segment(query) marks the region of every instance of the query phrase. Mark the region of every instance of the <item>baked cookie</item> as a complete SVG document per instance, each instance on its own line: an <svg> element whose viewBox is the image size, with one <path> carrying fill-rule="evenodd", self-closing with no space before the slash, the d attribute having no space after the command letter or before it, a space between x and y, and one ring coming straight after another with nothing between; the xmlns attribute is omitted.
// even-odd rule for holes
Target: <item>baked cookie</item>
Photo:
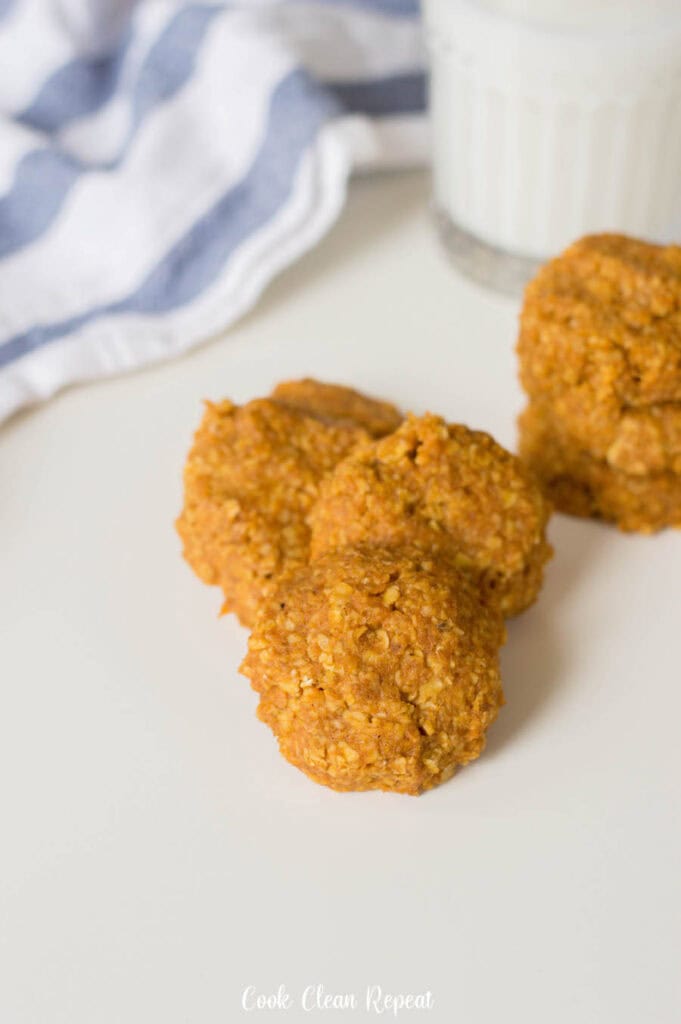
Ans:
<svg viewBox="0 0 681 1024"><path fill-rule="evenodd" d="M273 590L277 576L286 568L307 562L310 532L305 518L316 498L321 479L360 441L370 437L359 425L328 423L271 399L258 399L239 407L226 400L218 403L208 402L184 469L185 506L177 522L186 560L204 582L221 586L224 594L224 610L236 612L243 625L253 625L260 602Z"/></svg>
<svg viewBox="0 0 681 1024"><path fill-rule="evenodd" d="M531 400L550 405L553 417L578 445L595 457L608 463L612 468L634 475L664 472L681 473L681 403L672 402L635 407L622 407L612 394L597 401L591 391L585 387L575 387L547 400L536 396Z"/></svg>
<svg viewBox="0 0 681 1024"><path fill-rule="evenodd" d="M659 246L618 235L598 235L585 238L573 244L562 255L546 264L528 285L520 321L519 350L522 382L529 395L545 399L587 382L592 387L596 403L613 392L624 408L681 400L681 246Z"/></svg>
<svg viewBox="0 0 681 1024"><path fill-rule="evenodd" d="M321 485L318 499L308 515L312 531L312 558L343 547L371 543L383 546L413 545L434 555L439 554L454 560L458 568L473 576L488 598L495 600L506 617L517 614L534 601L542 583L543 567L552 552L544 537L549 509L539 487L522 463L486 434L448 423L431 414L418 418L410 415L394 433L383 439L358 446Z"/></svg>
<svg viewBox="0 0 681 1024"><path fill-rule="evenodd" d="M496 609L482 603L473 582L451 569L444 574L436 563L418 550L372 548L339 550L287 575L257 621L241 670L261 697L257 715L273 730L283 755L314 780L337 790L381 789L416 795L450 778L457 768L478 756L485 745L485 734L503 702L497 652L505 637L503 623Z"/></svg>
<svg viewBox="0 0 681 1024"><path fill-rule="evenodd" d="M681 480L681 247L655 245L617 235L599 235L580 240L543 268L528 286L521 315L518 347L521 380L531 402L520 421L521 451L560 510L612 521L625 530L650 532L679 523Z"/></svg>
<svg viewBox="0 0 681 1024"><path fill-rule="evenodd" d="M572 515L598 518L614 523L622 530L651 533L669 526L681 527L681 475L667 471L643 475L627 474L587 452L568 435L549 407L535 402L530 404L519 419L521 453L537 476L557 509Z"/></svg>
<svg viewBox="0 0 681 1024"><path fill-rule="evenodd" d="M403 417L397 408L392 404L372 398L347 387L319 382L313 379L286 381L277 385L271 396L276 401L330 423L363 427L373 437L378 438L390 433L398 427Z"/></svg>

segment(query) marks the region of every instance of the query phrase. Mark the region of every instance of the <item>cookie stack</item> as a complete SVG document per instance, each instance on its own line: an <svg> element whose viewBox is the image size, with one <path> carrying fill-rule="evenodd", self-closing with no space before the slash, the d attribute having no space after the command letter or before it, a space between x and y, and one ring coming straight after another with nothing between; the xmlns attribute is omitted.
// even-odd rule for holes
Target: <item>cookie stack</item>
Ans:
<svg viewBox="0 0 681 1024"><path fill-rule="evenodd" d="M596 517L615 523L623 530L649 533L667 526L681 526L681 247L658 246L617 235L585 237L541 269L527 289L521 315L518 348L521 382L531 401L520 419L520 451L542 482L557 508L571 514Z"/></svg>
<svg viewBox="0 0 681 1024"><path fill-rule="evenodd" d="M521 462L487 435L430 415L403 419L394 407L345 388L307 380L280 385L271 396L238 407L229 402L208 405L185 468L185 506L177 523L187 560L203 580L222 587L226 608L253 629L242 670L260 696L259 717L273 729L285 757L315 780L338 790L383 789L415 794L439 784L482 751L487 730L503 701L497 655L505 637L504 618L519 613L536 599L550 550L544 535L549 509L535 480Z"/></svg>

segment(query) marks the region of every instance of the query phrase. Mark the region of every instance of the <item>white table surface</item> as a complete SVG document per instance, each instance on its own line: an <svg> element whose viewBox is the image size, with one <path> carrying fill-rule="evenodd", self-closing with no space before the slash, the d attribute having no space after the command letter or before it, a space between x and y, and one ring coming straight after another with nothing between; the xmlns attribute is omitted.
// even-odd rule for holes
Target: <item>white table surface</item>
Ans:
<svg viewBox="0 0 681 1024"><path fill-rule="evenodd" d="M513 350L517 306L458 279L437 246L426 212L427 182L415 174L356 182L342 220L323 244L275 282L254 312L227 335L178 362L68 393L0 429L0 626L2 838L0 844L0 1023L5 1024L223 1024L235 1020L374 1019L362 1009L368 983L396 993L432 993L433 1009L401 1013L399 1019L475 1024L676 1024L681 1018L681 912L679 792L681 777L681 534L631 538L593 523L555 517L550 533L557 550L540 603L512 626L502 661L507 702L481 759L443 787L418 799L376 793L340 795L315 785L281 759L270 732L253 717L257 699L237 670L247 635L232 619L218 619L219 594L199 584L182 561L172 523L180 505L180 469L204 397L264 395L278 379L307 375L349 382L421 412L428 408L514 443L514 416L521 406ZM301 992L318 983L329 993L355 993L356 1011L302 1012ZM243 989L272 993L285 984L294 1004L287 1011L241 1011Z"/></svg>

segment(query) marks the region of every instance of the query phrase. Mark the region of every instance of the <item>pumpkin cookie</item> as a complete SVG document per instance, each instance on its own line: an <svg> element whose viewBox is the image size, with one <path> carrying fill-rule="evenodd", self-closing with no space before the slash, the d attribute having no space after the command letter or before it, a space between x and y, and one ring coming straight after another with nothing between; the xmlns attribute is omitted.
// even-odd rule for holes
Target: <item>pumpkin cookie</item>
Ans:
<svg viewBox="0 0 681 1024"><path fill-rule="evenodd" d="M176 525L184 545L184 556L199 577L206 583L220 585L225 596L224 611L234 611L245 626L254 622L260 602L273 590L277 576L286 568L307 562L310 536L305 517L317 497L320 480L362 439L368 440L368 433L357 425L328 423L271 399L258 399L239 407L226 400L216 404L208 402L184 469L185 505Z"/></svg>
<svg viewBox="0 0 681 1024"><path fill-rule="evenodd" d="M306 379L282 382L273 391L271 397L278 402L328 422L362 427L373 437L378 438L390 433L398 427L403 417L394 405L367 396L347 387L319 382L313 379Z"/></svg>
<svg viewBox="0 0 681 1024"><path fill-rule="evenodd" d="M614 522L623 530L650 532L681 522L681 247L655 245L617 235L585 237L545 266L528 286L521 315L518 348L521 381L530 398L530 406L520 419L521 451L560 510Z"/></svg>
<svg viewBox="0 0 681 1024"><path fill-rule="evenodd" d="M361 445L337 466L320 487L319 498L308 515L312 530L311 557L316 558L329 551L358 544L407 545L454 560L458 568L473 576L487 597L498 603L505 616L516 615L534 601L542 583L543 567L552 552L544 537L549 508L536 482L523 464L486 434L455 425L429 414L421 418L409 416L398 430L384 439Z"/></svg>
<svg viewBox="0 0 681 1024"><path fill-rule="evenodd" d="M338 790L384 789L415 795L444 781L483 750L486 731L503 703L497 652L504 639L503 623L495 608L482 604L472 581L450 569L445 573L422 551L372 548L339 550L285 576L257 622L241 669L260 696L258 715L274 732L283 755L317 782Z"/></svg>
<svg viewBox="0 0 681 1024"><path fill-rule="evenodd" d="M543 267L527 287L520 322L518 347L521 383L532 400L550 405L566 431L593 456L607 461L613 468L635 475L665 471L677 472L681 463L681 247L655 245L618 235L600 235L581 239Z"/></svg>
<svg viewBox="0 0 681 1024"><path fill-rule="evenodd" d="M667 471L643 475L627 474L587 452L568 435L549 407L535 402L524 411L519 420L521 453L541 481L548 495L558 510L574 515L598 518L614 523L622 530L651 533L668 526L681 527L681 475Z"/></svg>
<svg viewBox="0 0 681 1024"><path fill-rule="evenodd" d="M681 402L672 402L635 407L622 407L612 393L598 401L588 388L576 387L551 398L550 403L553 417L576 444L596 458L605 461L613 468L632 475L644 476L650 473L668 472L681 473ZM547 400L536 396L533 400L547 405Z"/></svg>
<svg viewBox="0 0 681 1024"><path fill-rule="evenodd" d="M681 400L681 246L659 246L618 235L600 235L583 238L543 267L527 287L520 322L519 348L522 383L530 396L549 398L569 388L589 383L598 404L602 395L615 394L624 407Z"/></svg>

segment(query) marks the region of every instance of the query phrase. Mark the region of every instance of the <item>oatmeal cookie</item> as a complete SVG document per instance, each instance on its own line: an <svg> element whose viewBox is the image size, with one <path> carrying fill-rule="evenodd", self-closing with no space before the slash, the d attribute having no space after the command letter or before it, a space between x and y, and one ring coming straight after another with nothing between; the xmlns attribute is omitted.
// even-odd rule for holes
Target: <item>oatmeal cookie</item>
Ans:
<svg viewBox="0 0 681 1024"><path fill-rule="evenodd" d="M485 734L503 702L497 652L505 637L503 623L496 609L482 603L471 580L451 570L445 575L429 557L414 549L343 549L286 575L257 622L241 669L260 696L258 715L273 730L283 755L314 780L337 790L381 789L416 795L450 778L457 768L478 756L484 747Z"/></svg>
<svg viewBox="0 0 681 1024"><path fill-rule="evenodd" d="M373 437L378 438L390 433L398 427L403 417L397 408L390 403L375 399L347 387L324 383L308 378L282 382L273 391L271 397L282 404L306 413L324 421L336 424L355 425L362 427Z"/></svg>
<svg viewBox="0 0 681 1024"><path fill-rule="evenodd" d="M572 515L598 518L614 523L623 531L651 533L669 526L681 527L681 475L667 471L638 475L625 473L593 455L567 434L561 422L557 420L550 407L535 402L530 404L519 419L521 453L538 477L558 510Z"/></svg>
<svg viewBox="0 0 681 1024"><path fill-rule="evenodd" d="M184 545L184 556L199 577L207 583L221 586L225 598L224 611L235 611L244 625L253 625L260 602L273 590L277 576L287 567L307 562L310 537L306 515L317 496L320 480L361 440L368 440L369 434L358 425L327 423L271 399L258 399L239 407L226 400L215 404L208 402L186 464L184 476L185 502L176 526Z"/></svg>
<svg viewBox="0 0 681 1024"><path fill-rule="evenodd" d="M545 401L575 388L585 388L596 407L614 398L623 409L681 400L681 247L654 245L615 234L586 237L569 247L562 255L546 264L528 285L521 317L518 347L522 383L529 396Z"/></svg>
<svg viewBox="0 0 681 1024"><path fill-rule="evenodd" d="M459 569L473 575L488 597L498 602L505 616L517 614L534 601L542 583L543 567L552 552L544 537L549 508L536 482L521 462L484 433L472 431L462 425L449 425L440 418L429 414L421 418L409 416L398 430L384 439L358 446L321 485L318 499L308 516L312 530L312 558L351 545L373 543L384 546L410 544L433 554L439 553L454 560Z"/></svg>
<svg viewBox="0 0 681 1024"><path fill-rule="evenodd" d="M635 407L623 407L613 395L602 395L598 401L588 387L575 387L550 398L552 416L575 442L594 457L605 461L613 468L632 475L644 475L663 472L681 473L681 402L672 402ZM532 400L546 404L546 400L536 397Z"/></svg>

